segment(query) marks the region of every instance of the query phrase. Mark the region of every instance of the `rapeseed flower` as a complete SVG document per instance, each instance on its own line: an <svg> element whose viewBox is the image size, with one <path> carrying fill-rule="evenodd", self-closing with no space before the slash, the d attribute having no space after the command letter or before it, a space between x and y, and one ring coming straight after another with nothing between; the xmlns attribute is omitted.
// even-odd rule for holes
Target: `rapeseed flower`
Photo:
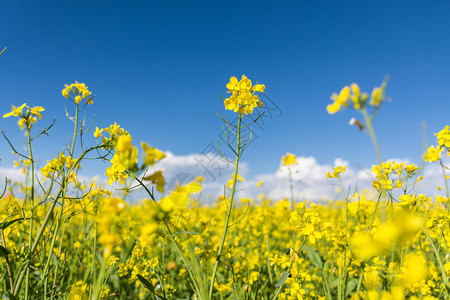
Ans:
<svg viewBox="0 0 450 300"><path fill-rule="evenodd" d="M448 149L450 148L450 132L449 127L447 124L440 132L436 133L435 133L439 146L443 148L444 147Z"/></svg>
<svg viewBox="0 0 450 300"><path fill-rule="evenodd" d="M340 178L341 174L345 172L346 168L345 164L344 166L333 167L334 171L331 173L328 171L326 175L326 178Z"/></svg>
<svg viewBox="0 0 450 300"><path fill-rule="evenodd" d="M146 143L142 141L141 146L144 152L144 164L148 166L152 166L157 162L161 160L167 156L160 150L156 148L150 146Z"/></svg>
<svg viewBox="0 0 450 300"><path fill-rule="evenodd" d="M330 98L333 100L333 103L327 106L327 110L329 114L333 114L337 112L343 107L347 107L348 105L347 101L350 95L350 89L347 85L341 89L341 90L339 94L333 93Z"/></svg>
<svg viewBox="0 0 450 300"><path fill-rule="evenodd" d="M79 83L76 81L75 83L68 85L66 84L64 89L62 91L62 96L73 101L78 105L81 101L81 100L86 99L86 104L89 105L93 104L93 96L89 97L92 93L84 83Z"/></svg>
<svg viewBox="0 0 450 300"><path fill-rule="evenodd" d="M19 116L22 114L23 110L26 106L26 103L25 103L18 107L11 105L11 112L3 115L3 118L6 118L10 116L18 117Z"/></svg>
<svg viewBox="0 0 450 300"><path fill-rule="evenodd" d="M231 93L231 97L224 99L225 110L232 110L239 113L240 115L244 114L247 115L253 113L254 108L263 106L263 103L255 93L264 93L265 85L259 84L255 84L253 87L251 80L244 75L243 74L240 81L234 76L230 78L230 82L226 86L228 89L227 93Z"/></svg>
<svg viewBox="0 0 450 300"><path fill-rule="evenodd" d="M19 117L21 118L17 121L19 126L22 130L25 128L30 129L34 123L36 123L38 119L42 119L42 115L41 112L45 110L43 107L39 106L30 107L25 104L27 103L25 103L18 107L12 105L11 112L7 113L3 115L3 119L11 116L15 117Z"/></svg>
<svg viewBox="0 0 450 300"><path fill-rule="evenodd" d="M427 150L427 152L423 155L423 159L424 161L433 162L437 161L441 159L441 154L443 150L444 149L438 148L440 147L436 148L435 146L430 146Z"/></svg>
<svg viewBox="0 0 450 300"><path fill-rule="evenodd" d="M282 159L281 161L283 166L288 166L296 164L298 164L297 157L295 154L290 153L286 153L286 154Z"/></svg>

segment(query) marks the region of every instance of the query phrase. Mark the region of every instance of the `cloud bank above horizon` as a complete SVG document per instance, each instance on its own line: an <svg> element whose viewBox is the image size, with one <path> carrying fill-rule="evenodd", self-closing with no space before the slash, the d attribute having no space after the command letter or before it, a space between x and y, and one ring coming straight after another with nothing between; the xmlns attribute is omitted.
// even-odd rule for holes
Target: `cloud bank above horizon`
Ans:
<svg viewBox="0 0 450 300"><path fill-rule="evenodd" d="M354 167L347 161L337 157L332 164L321 164L313 157L300 156L297 160L298 164L291 167L294 194L296 201L308 200L317 201L333 199L342 195L336 192L341 187L337 179L326 179L326 173L334 167L343 165L347 167L342 179L343 187L348 191L370 189L374 178L371 168ZM184 184L198 176L203 176L205 179L201 196L203 203L209 203L224 193L224 187L234 171L234 166L218 156L211 154L200 154L178 155L166 151L166 158L156 164L154 170L163 170L168 192L178 184ZM277 201L281 199L290 197L289 178L289 172L287 168L280 165L270 173L260 174L250 176L250 167L244 160L239 166L239 174L245 178L245 182L238 182L237 199L250 198L257 199L259 194L264 193L265 197ZM414 191L432 196L446 192L437 190L437 186L445 186L442 168L438 163L426 165L417 176L424 176L423 180L418 183ZM24 181L25 175L21 173L20 169L0 167L0 177L7 178L13 181ZM78 178L82 181L88 182L97 177L97 182L104 185L108 188L106 177L101 175L91 176L80 174ZM133 200L137 201L146 195L139 190L133 193ZM409 159L388 159L391 161L411 163ZM256 186L258 181L264 181L260 188ZM117 183L113 188L122 188Z"/></svg>

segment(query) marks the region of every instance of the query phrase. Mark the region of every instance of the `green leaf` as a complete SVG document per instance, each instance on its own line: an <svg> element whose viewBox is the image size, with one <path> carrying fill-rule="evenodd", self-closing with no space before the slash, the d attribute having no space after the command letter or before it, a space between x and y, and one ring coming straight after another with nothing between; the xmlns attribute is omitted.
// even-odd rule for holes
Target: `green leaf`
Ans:
<svg viewBox="0 0 450 300"><path fill-rule="evenodd" d="M286 281L287 279L290 275L291 274L287 272L283 272L281 277L278 282L273 286L278 287L279 287L283 285Z"/></svg>
<svg viewBox="0 0 450 300"><path fill-rule="evenodd" d="M7 228L14 223L18 221L22 221L26 219L23 218L18 218L20 219L11 220L13 221L2 222L0 225L0 229L4 230L5 229Z"/></svg>
<svg viewBox="0 0 450 300"><path fill-rule="evenodd" d="M154 288L152 284L146 279L140 275L138 274L137 276L140 282L150 291L154 294Z"/></svg>
<svg viewBox="0 0 450 300"><path fill-rule="evenodd" d="M199 234L197 232L187 231L179 231L175 233L174 232L173 237L174 237L178 235L184 234L197 235Z"/></svg>
<svg viewBox="0 0 450 300"><path fill-rule="evenodd" d="M6 248L0 245L0 256L2 257L6 257L8 255L12 253Z"/></svg>
<svg viewBox="0 0 450 300"><path fill-rule="evenodd" d="M8 292L5 292L2 296L1 300L2 299L9 300L16 300L17 298L12 294Z"/></svg>
<svg viewBox="0 0 450 300"><path fill-rule="evenodd" d="M322 262L323 264L322 258L315 248L308 246L304 246L303 245L302 250L307 252L306 254L313 265L317 267L321 270L323 269L323 267Z"/></svg>
<svg viewBox="0 0 450 300"><path fill-rule="evenodd" d="M146 279L142 276L138 274L137 276L140 282L153 294L155 299L158 300L167 300L167 299L163 297L158 295L155 293L153 285Z"/></svg>
<svg viewBox="0 0 450 300"><path fill-rule="evenodd" d="M352 294L353 292L356 288L358 283L358 279L357 278L353 278L348 282L346 290L346 297Z"/></svg>

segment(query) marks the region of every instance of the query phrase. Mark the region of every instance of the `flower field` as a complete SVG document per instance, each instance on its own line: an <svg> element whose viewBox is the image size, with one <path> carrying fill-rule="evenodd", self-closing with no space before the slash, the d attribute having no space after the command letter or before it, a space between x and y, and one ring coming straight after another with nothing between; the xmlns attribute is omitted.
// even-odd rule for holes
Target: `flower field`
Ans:
<svg viewBox="0 0 450 300"><path fill-rule="evenodd" d="M223 195L208 204L200 195L204 178L200 177L168 191L164 172L156 167L166 156L163 151L143 141L138 147L133 139L133 128L125 129L111 120L111 125L104 128L87 125L82 117L87 108L95 107L94 95L86 84L76 82L63 87L61 99L66 101L68 116L74 124L69 143L60 147L43 165L36 165L33 143L44 134L51 134L53 117L45 115L45 108L37 106L13 105L10 112L4 112L3 118L15 118L26 139L25 150L3 131L3 137L17 157L15 164L26 174L26 180L17 182L9 177L3 184L0 203L1 259L1 291L4 299L343 299L450 299L450 233L449 229L450 203L448 186L440 187L448 197L415 193L416 184L424 178L420 174L422 162L414 164L392 161L383 161L372 122L386 98L387 81L366 94L354 83L331 95L332 102L326 108L330 115L350 108L362 115L362 121L353 120L352 124L369 135L377 154L378 164L373 166L373 181L371 189L351 190L342 183L347 167L339 166L322 175L341 188L337 197L320 203L295 200L291 169L298 162L295 154L287 153L281 160L282 167L289 169L290 199L268 199L263 192L265 182L257 182L262 194L255 199L239 198L239 182L245 180L239 173L239 166L252 137L244 135L244 128L255 123L244 123L246 118L264 105L261 95L267 87L242 75L240 79L231 76L222 99L226 111L219 114L218 125L229 129L228 144L219 146L230 148L236 156L228 161L235 167ZM447 182L447 168L440 157L449 153L450 132L448 125L436 134L436 140L423 157L426 163L441 164L443 182ZM84 182L78 179L81 165L88 165L92 159L108 161L104 181ZM126 200L130 191L138 189L145 192L147 196L134 205ZM86 147L78 141L88 135L95 138L96 143ZM237 117L237 123L232 123L226 118L230 114Z"/></svg>

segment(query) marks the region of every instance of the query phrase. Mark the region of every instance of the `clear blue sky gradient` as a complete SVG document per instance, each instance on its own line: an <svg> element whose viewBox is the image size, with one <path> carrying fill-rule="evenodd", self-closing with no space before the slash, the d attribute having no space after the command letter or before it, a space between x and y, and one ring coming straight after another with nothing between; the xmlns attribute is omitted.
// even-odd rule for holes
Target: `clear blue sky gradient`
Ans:
<svg viewBox="0 0 450 300"><path fill-rule="evenodd" d="M353 82L358 82L363 90L370 92L388 74L390 78L387 94L392 100L381 109L374 123L384 158L410 158L419 164L422 151L421 121L427 121L429 142L434 142L433 133L448 124L450 88L450 3L442 1L307 1L247 2L169 1L6 1L0 11L0 47L6 46L7 50L0 58L0 110L2 114L8 112L11 104L41 105L47 109L41 125L48 124L56 115L56 126L49 137L43 137L35 144L43 160L62 150L72 131L72 124L65 118L64 103L73 108L61 95L63 84L77 81L86 83L96 96L93 105L87 108L88 121L96 117L96 126L105 127L115 121L130 131L136 142L144 141L163 150L182 155L199 152L220 133L222 124L215 112L226 114L217 92L224 94L230 76L246 75L251 79L265 84L267 93L283 110L283 115L266 123L266 128L244 156L251 169L251 175L276 171L282 155L289 151L300 156L315 156L320 164L331 163L338 156L355 165L369 166L377 161L369 137L347 124L351 117L359 117L355 111L347 110L331 116L325 111L331 93ZM19 146L22 140L14 119L0 119L0 126ZM12 156L3 140L0 144L1 167L11 167Z"/></svg>

